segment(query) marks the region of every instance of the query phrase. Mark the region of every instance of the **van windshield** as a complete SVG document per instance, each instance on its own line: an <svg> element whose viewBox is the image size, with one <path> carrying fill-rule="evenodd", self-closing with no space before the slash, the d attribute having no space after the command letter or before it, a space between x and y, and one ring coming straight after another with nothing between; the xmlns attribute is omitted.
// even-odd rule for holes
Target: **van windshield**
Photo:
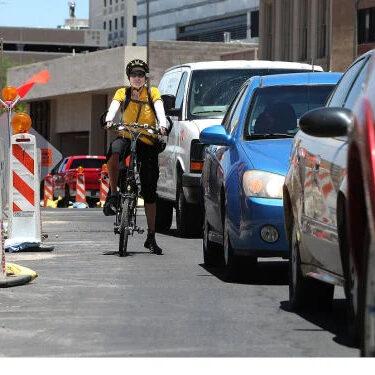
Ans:
<svg viewBox="0 0 375 375"><path fill-rule="evenodd" d="M293 69L266 69L223 69L201 70L193 71L189 90L188 107L188 119L211 118L222 118L242 84L248 79L256 75L265 75L287 73L305 72L309 70Z"/></svg>

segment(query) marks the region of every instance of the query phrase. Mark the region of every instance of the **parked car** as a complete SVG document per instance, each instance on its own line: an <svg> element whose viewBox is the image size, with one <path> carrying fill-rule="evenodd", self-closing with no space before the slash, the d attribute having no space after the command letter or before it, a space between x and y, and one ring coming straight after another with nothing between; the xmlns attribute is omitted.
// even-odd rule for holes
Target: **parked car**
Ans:
<svg viewBox="0 0 375 375"><path fill-rule="evenodd" d="M338 276L345 287L348 300L349 315L352 335L361 343L361 354L365 356L375 356L375 225L375 126L374 122L375 116L375 61L374 50L357 60L348 70L343 79L344 84L351 89L344 92L337 91L344 100L342 107L329 107L315 112L309 113L301 120L301 127L306 133L321 137L340 137L348 135L348 141L343 150L343 159L347 161L347 170L341 172L344 176L344 184L342 198L337 198L336 207L329 207L332 214L336 214L337 228L333 227L339 240L341 253L342 269ZM332 258L332 252L338 253L336 241L332 250L326 246L327 242L319 241L322 252L326 251L326 257ZM333 159L328 166L333 172L336 167ZM327 227L321 232L323 239L327 231ZM331 151L338 154L338 146ZM320 268L325 266L327 262L323 260ZM345 83L344 78L349 75L350 79ZM323 272L330 272L329 268ZM320 141L326 143L324 138Z"/></svg>
<svg viewBox="0 0 375 375"><path fill-rule="evenodd" d="M346 71L328 101L326 107L308 112L300 120L300 130L295 137L291 151L290 164L283 189L285 220L285 227L290 249L289 299L291 308L295 311L312 308L330 308L335 285L344 286L348 304L350 332L354 338L358 337L361 318L360 286L363 281L362 254L366 228L362 206L356 206L363 196L360 165L358 161L359 154L351 151L349 167L357 177L351 179L347 171L348 147L347 129L353 121L352 109L362 90L368 71L372 51L358 58ZM350 228L355 244L351 251L346 237L347 229L346 217L350 219ZM347 207L349 196L356 199L355 208L348 216ZM359 147L352 143L352 151Z"/></svg>
<svg viewBox="0 0 375 375"><path fill-rule="evenodd" d="M59 196L63 197L64 203L66 205L71 201L75 199L76 191L77 168L81 166L84 168L86 195L86 199L89 204L93 202L98 201L99 197L100 181L100 174L102 166L106 160L105 156L80 155L78 156L69 156L65 158L51 171L53 183L53 195L55 200Z"/></svg>
<svg viewBox="0 0 375 375"><path fill-rule="evenodd" d="M201 221L200 198L200 180L203 163L203 145L199 141L199 132L206 127L220 122L241 85L249 78L255 75L266 75L270 74L309 71L313 71L313 66L306 64L286 62L262 61L215 61L184 64L170 68L164 74L160 82L159 87L162 95L169 95L172 100L165 102L166 112L172 119L173 125L167 141L166 150L159 155L160 173L157 190L158 195L157 206L156 226L158 230L163 231L168 230L172 224L173 207L176 207L176 222L179 233L185 235L200 233L202 225ZM314 66L314 70L321 71L321 67Z"/></svg>
<svg viewBox="0 0 375 375"><path fill-rule="evenodd" d="M202 186L204 211L203 256L205 264L216 264L224 259L225 276L228 280L236 277L238 266L245 262L249 268L256 265L258 257L288 256L288 248L284 230L282 194L282 188L288 165L288 158L292 140L298 129L298 121L302 114L308 110L323 105L340 77L340 73L298 73L292 74L253 77L244 84L228 110L221 125L205 128L200 135L200 142L211 145L206 149L201 182Z"/></svg>
<svg viewBox="0 0 375 375"><path fill-rule="evenodd" d="M368 77L361 94L351 114L353 121L349 128L348 161L347 175L348 179L348 208L347 215L350 256L354 259L353 264L355 268L350 274L357 274L359 311L360 347L362 356L375 356L375 95L375 56L372 56L369 66Z"/></svg>

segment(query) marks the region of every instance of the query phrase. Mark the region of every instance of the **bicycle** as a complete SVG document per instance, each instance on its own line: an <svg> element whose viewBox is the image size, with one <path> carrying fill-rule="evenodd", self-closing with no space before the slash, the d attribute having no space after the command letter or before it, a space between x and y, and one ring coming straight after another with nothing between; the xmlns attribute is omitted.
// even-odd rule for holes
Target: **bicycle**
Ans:
<svg viewBox="0 0 375 375"><path fill-rule="evenodd" d="M143 228L137 226L136 222L138 194L139 190L136 175L137 170L136 149L136 143L140 136L154 136L158 137L162 135L160 131L146 124L143 125L135 123L113 123L109 129L117 131L121 131L126 130L130 136L131 145L130 146L129 164L126 171L126 178L123 180L123 173L120 173L119 183L120 189L120 204L117 204L114 227L114 233L120 235L119 242L119 255L122 257L127 255L127 251L128 237L136 232L140 234L144 232Z"/></svg>

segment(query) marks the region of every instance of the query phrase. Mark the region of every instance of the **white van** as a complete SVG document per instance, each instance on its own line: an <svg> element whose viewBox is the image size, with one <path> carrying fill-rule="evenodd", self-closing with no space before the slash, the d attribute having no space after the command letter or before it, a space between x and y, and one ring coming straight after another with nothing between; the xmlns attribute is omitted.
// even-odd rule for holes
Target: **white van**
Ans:
<svg viewBox="0 0 375 375"><path fill-rule="evenodd" d="M174 206L176 210L176 222L179 233L183 236L200 233L202 227L200 201L200 181L203 164L204 145L199 142L200 131L209 126L220 124L225 113L239 89L246 80L255 75L264 75L312 71L324 71L320 66L290 62L265 61L257 60L252 61L232 60L189 63L173 67L165 71L159 85L159 89L162 95L169 95L164 102L166 113L171 118L173 125L167 141L166 150L159 155L160 174L157 191L158 195L156 225L158 231L167 231L171 226Z"/></svg>

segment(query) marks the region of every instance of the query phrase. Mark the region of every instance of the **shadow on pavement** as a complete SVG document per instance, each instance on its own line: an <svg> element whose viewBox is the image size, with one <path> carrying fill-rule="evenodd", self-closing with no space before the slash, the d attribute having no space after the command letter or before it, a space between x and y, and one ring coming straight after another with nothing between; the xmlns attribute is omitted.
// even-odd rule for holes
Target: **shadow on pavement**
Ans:
<svg viewBox="0 0 375 375"><path fill-rule="evenodd" d="M238 270L238 274L235 281L231 282L232 283L259 285L288 285L288 262L279 260L271 261L270 260L266 261L258 260L256 268L254 270L243 268ZM209 266L200 263L200 266L222 281L226 282L223 267Z"/></svg>
<svg viewBox="0 0 375 375"><path fill-rule="evenodd" d="M169 236L178 238L187 239L200 239L202 238L202 234L193 235L189 236L181 236L177 230L178 229L170 229L167 231L155 231L158 233Z"/></svg>
<svg viewBox="0 0 375 375"><path fill-rule="evenodd" d="M333 302L331 311L308 311L297 313L296 314L324 330L332 333L336 336L332 339L338 344L352 348L356 347L349 336L346 307L346 299L334 299ZM280 308L285 311L293 313L290 308L289 301L280 301ZM306 330L300 329L297 331L312 331L310 330Z"/></svg>
<svg viewBox="0 0 375 375"><path fill-rule="evenodd" d="M125 257L125 258L130 256L146 254L151 255L149 251L129 251ZM119 252L117 251L109 251L107 252L103 252L102 255L106 255L119 256Z"/></svg>

